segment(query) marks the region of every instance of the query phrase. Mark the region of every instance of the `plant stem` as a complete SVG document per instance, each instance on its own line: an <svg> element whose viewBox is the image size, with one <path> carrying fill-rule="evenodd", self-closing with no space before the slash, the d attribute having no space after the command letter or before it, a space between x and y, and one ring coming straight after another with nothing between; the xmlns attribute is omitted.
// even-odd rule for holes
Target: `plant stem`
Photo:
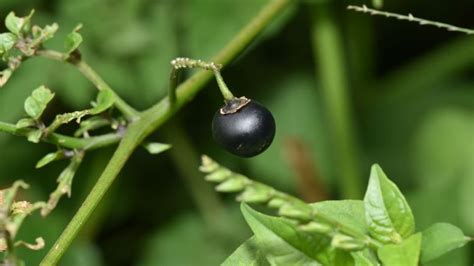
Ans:
<svg viewBox="0 0 474 266"><path fill-rule="evenodd" d="M322 91L327 120L330 126L329 130L332 137L332 146L334 147L332 157L339 180L339 185L343 198L359 198L361 195L361 182L359 174L356 149L357 146L354 137L355 130L352 124L353 118L351 114L348 96L348 89L347 74L345 70L344 54L342 46L342 42L339 29L336 22L337 19L332 12L331 7L328 3L314 5L312 32L313 49L318 65L318 72L322 85Z"/></svg>
<svg viewBox="0 0 474 266"><path fill-rule="evenodd" d="M49 143L54 144L61 147L70 149L74 149L91 150L114 144L119 142L121 138L121 135L117 133L112 133L86 138L80 138L72 137L56 133L51 133L43 140ZM6 132L10 134L20 136L27 136L28 130L17 130L16 126L13 124L2 122L0 122L0 131Z"/></svg>
<svg viewBox="0 0 474 266"><path fill-rule="evenodd" d="M169 100L165 98L157 104L146 111L139 114L139 118L130 124L119 146L100 177L87 197L84 202L56 242L42 261L40 265L45 266L56 265L61 257L69 246L113 182L118 174L133 151L140 143L143 139L159 127L196 94L211 77L212 74L203 71L196 74L178 87L177 92L176 105L170 105ZM293 1L291 0L272 0L245 26L215 58L212 62L218 62L223 64L227 63L241 52L271 21L276 16L287 6Z"/></svg>
<svg viewBox="0 0 474 266"><path fill-rule="evenodd" d="M235 98L235 97L225 83L222 76L221 75L220 71L217 69L213 69L214 74L220 90L225 100L225 101L229 101Z"/></svg>
<svg viewBox="0 0 474 266"><path fill-rule="evenodd" d="M176 121L164 129L163 133L168 142L172 141L173 146L169 153L183 181L191 195L201 214L209 227L216 230L222 227L222 222L226 222L224 215L225 215L225 210L217 195L210 184L209 184L203 180L199 171L198 171L200 155L197 153L184 129Z"/></svg>
<svg viewBox="0 0 474 266"><path fill-rule="evenodd" d="M46 58L58 61L68 62L75 66L89 81L91 81L98 90L105 90L107 89L113 92L115 97L115 106L123 113L125 117L132 121L137 118L139 112L130 106L112 90L110 86L82 59L77 61L71 61L67 60L68 56L63 53L51 50L40 50L36 52L36 55Z"/></svg>

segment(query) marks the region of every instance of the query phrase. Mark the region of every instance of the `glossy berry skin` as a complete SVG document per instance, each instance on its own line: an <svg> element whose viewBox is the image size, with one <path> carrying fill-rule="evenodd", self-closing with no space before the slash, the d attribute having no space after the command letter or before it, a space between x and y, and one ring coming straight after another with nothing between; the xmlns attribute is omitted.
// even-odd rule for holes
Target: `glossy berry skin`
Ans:
<svg viewBox="0 0 474 266"><path fill-rule="evenodd" d="M222 114L222 110L218 110L214 116L212 124L212 133L215 141L232 154L243 157L253 157L265 151L271 144L275 135L275 121L270 111L266 108L257 102L251 100L234 113Z"/></svg>

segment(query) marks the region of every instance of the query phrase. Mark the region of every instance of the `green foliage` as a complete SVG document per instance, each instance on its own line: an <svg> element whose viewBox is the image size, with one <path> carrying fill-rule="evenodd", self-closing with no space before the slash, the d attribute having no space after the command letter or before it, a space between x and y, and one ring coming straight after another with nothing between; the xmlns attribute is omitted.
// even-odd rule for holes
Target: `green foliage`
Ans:
<svg viewBox="0 0 474 266"><path fill-rule="evenodd" d="M379 265L379 261L385 265L419 265L420 261L424 263L453 249L461 247L472 239L465 237L461 230L449 224L436 225L424 232L414 233L414 219L409 206L403 195L395 184L389 179L377 164L372 167L369 183L364 201L349 200L343 201L325 201L308 205L291 196L232 172L213 161L204 155L200 170L207 174L206 180L219 183L215 189L222 192L241 192L236 200L244 202L241 207L243 215L255 236L255 241L251 242L257 250L250 252L247 242L229 257L227 261L238 261L241 255L243 261L248 261L256 265L324 265ZM249 207L246 203L261 203L278 210L278 217L265 215ZM252 191L251 197L242 197L248 191ZM266 257L266 262L262 262L262 257ZM269 203L278 199L278 203Z"/></svg>
<svg viewBox="0 0 474 266"><path fill-rule="evenodd" d="M8 30L12 33L18 36L20 36L24 33L29 31L31 22L31 19L34 13L34 10L32 10L29 15L24 17L20 17L16 16L14 12L10 12L7 16L5 20L5 25Z"/></svg>
<svg viewBox="0 0 474 266"><path fill-rule="evenodd" d="M49 89L44 86L40 86L32 92L32 95L30 96L25 100L24 107L25 112L32 118L37 120L38 119L39 119L46 108L49 102L53 99L54 95Z"/></svg>
<svg viewBox="0 0 474 266"><path fill-rule="evenodd" d="M163 152L173 147L169 144L159 143L153 142L151 143L146 143L143 145L146 150L151 154L158 154Z"/></svg>
<svg viewBox="0 0 474 266"><path fill-rule="evenodd" d="M454 249L459 248L463 246L467 243L473 239L466 237L462 231L457 227L453 225L446 223L437 223L422 232L423 240L421 248L421 262L424 263L428 262Z"/></svg>
<svg viewBox="0 0 474 266"><path fill-rule="evenodd" d="M81 26L77 26L76 29L67 35L65 42L65 44L66 54L70 54L76 50L77 50L81 43L82 43L83 39L81 34L77 32L82 26L80 25Z"/></svg>
<svg viewBox="0 0 474 266"><path fill-rule="evenodd" d="M411 210L403 195L392 181L390 181L382 170L378 165L374 165L372 168L368 186L364 199L367 220L370 234L375 238L385 243L400 243L403 239L408 238L414 232L415 226L414 218Z"/></svg>
<svg viewBox="0 0 474 266"><path fill-rule="evenodd" d="M398 265L415 266L419 265L419 259L422 239L422 235L420 232L409 237L399 244L389 244L382 247L378 250L378 256L384 265Z"/></svg>

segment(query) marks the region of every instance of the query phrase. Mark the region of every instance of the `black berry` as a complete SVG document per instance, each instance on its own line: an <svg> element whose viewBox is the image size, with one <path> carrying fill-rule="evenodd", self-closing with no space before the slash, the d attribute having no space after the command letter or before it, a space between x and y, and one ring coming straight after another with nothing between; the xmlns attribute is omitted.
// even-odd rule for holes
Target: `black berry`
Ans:
<svg viewBox="0 0 474 266"><path fill-rule="evenodd" d="M269 147L273 140L275 133L275 121L270 111L259 103L242 97L228 101L226 105L216 112L213 119L212 126L212 132L214 140L228 151L236 155L243 157L253 157L263 152Z"/></svg>

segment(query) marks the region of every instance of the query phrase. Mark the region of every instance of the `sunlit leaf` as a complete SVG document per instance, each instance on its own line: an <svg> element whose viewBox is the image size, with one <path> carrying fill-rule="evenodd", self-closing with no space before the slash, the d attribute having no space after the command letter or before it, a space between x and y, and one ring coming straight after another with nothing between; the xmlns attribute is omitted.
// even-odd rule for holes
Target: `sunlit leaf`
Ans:
<svg viewBox="0 0 474 266"><path fill-rule="evenodd" d="M16 128L19 129L35 126L36 125L36 121L34 119L30 118L22 118L24 119L20 119L16 124Z"/></svg>

